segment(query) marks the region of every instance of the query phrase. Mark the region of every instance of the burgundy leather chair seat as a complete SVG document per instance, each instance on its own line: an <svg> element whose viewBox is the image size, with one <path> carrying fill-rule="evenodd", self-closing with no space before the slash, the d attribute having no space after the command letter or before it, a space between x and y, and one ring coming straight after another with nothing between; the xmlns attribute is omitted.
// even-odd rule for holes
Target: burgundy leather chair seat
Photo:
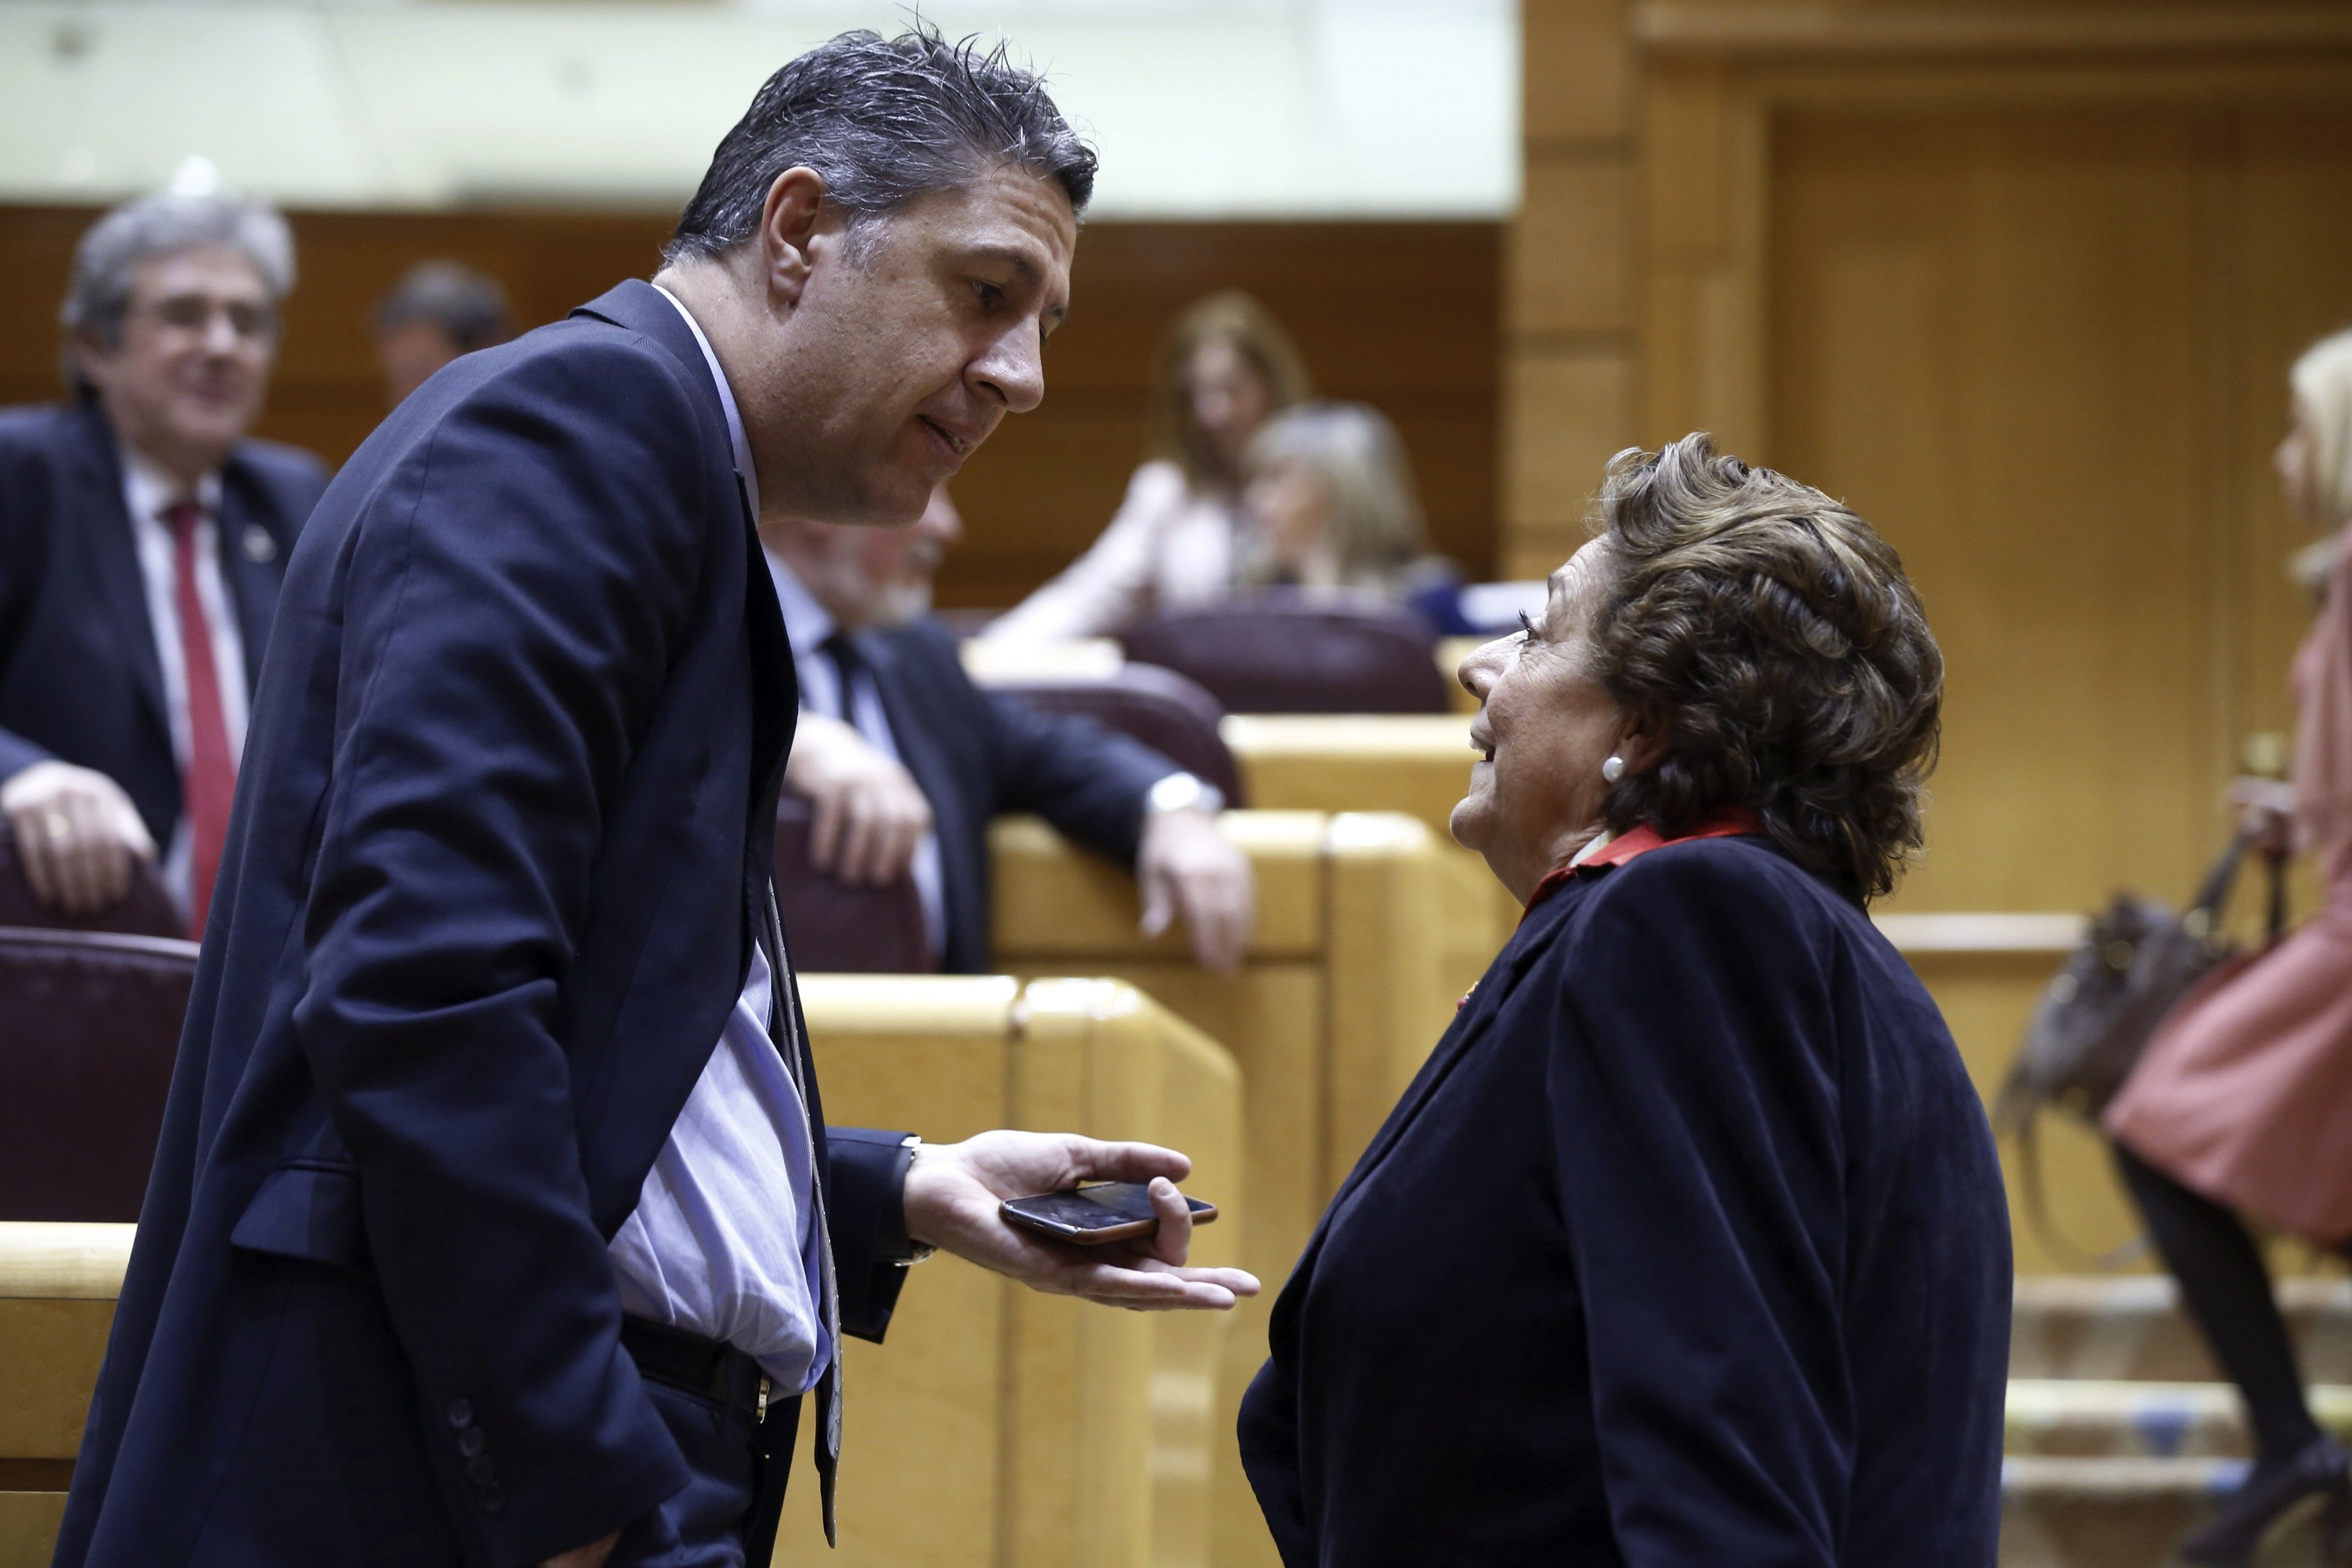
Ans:
<svg viewBox="0 0 2352 1568"><path fill-rule="evenodd" d="M809 857L813 809L806 800L787 794L780 798L775 847L775 878L778 902L793 963L800 973L929 973L938 963L929 952L919 894L910 874L881 889L853 886L817 870Z"/></svg>
<svg viewBox="0 0 2352 1568"><path fill-rule="evenodd" d="M185 941L100 932L0 928L0 1220L135 1222L144 1196L199 950Z"/></svg>
<svg viewBox="0 0 2352 1568"><path fill-rule="evenodd" d="M1199 682L1155 664L1130 664L1099 679L993 682L991 688L1048 711L1086 714L1152 747L1189 772L1222 791L1229 806L1247 805L1238 767L1218 730L1225 710Z"/></svg>
<svg viewBox="0 0 2352 1568"><path fill-rule="evenodd" d="M185 935L184 924L153 868L143 861L134 862L131 890L120 903L91 915L68 916L48 908L37 899L18 857L11 826L0 818L0 927L114 931L137 935L176 938Z"/></svg>
<svg viewBox="0 0 2352 1568"><path fill-rule="evenodd" d="M1128 659L1171 669L1195 680L1232 711L1244 713L1410 713L1447 711L1450 692L1434 659L1435 637L1426 622L1408 610L1302 604L1278 600L1252 602L1165 616L1137 629L1124 639Z"/></svg>

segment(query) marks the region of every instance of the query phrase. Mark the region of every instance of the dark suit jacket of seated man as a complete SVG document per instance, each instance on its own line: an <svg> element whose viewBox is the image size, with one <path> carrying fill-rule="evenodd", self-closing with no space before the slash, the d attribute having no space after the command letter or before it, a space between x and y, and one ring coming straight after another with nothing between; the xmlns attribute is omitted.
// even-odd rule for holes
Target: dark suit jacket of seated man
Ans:
<svg viewBox="0 0 2352 1568"><path fill-rule="evenodd" d="M64 1565L764 1563L782 1489L775 1454L807 1389L827 1515L840 1437L837 1332L882 1333L916 1243L940 1244L1041 1288L1140 1305L1226 1307L1248 1277L1179 1266L1189 1232L1172 1152L1012 1131L910 1150L898 1134L826 1129L768 886L773 805L794 716L791 658L751 523L765 514L908 522L961 454L1042 397L1041 334L1060 315L1092 161L1030 78L929 33L847 35L784 67L723 143L656 281L625 283L565 321L439 373L369 437L320 501L290 563L154 1171L79 1460L56 1561ZM1152 1250L1098 1259L1023 1238L997 1216L1000 1198L1097 1176L1150 1182L1162 1226ZM625 1238L651 1238L659 1317L624 1319ZM749 1280L727 1334L693 1332L679 1305ZM928 150L890 202L873 195L877 145ZM721 1223L683 1232L646 1206L657 1190ZM782 1330L804 1334L784 1367L763 1349ZM854 245L849 196L876 202ZM994 294L938 280L986 276ZM1022 146L1018 164L972 149Z"/></svg>
<svg viewBox="0 0 2352 1568"><path fill-rule="evenodd" d="M284 574L298 532L328 481L324 466L308 452L246 437L265 395L278 342L278 306L290 282L291 242L282 219L266 208L231 200L152 197L114 208L82 236L64 310L73 395L65 405L0 411L0 813L9 819L36 895L70 914L98 913L127 892L131 855L157 858L168 887L196 929L217 865L240 742ZM203 620L182 623L188 596ZM192 682L190 649L203 667Z"/></svg>
<svg viewBox="0 0 2352 1568"><path fill-rule="evenodd" d="M785 783L818 805L814 851L845 880L882 881L910 874L922 898L932 952L946 973L980 973L991 970L989 822L999 814L1031 813L1144 879L1147 903L1163 899L1192 926L1196 949L1221 968L1237 962L1247 940L1253 892L1249 861L1215 832L1218 793L1157 751L1087 716L1054 713L975 685L963 668L953 633L928 611L930 584L945 546L961 535L961 521L943 485L910 530L854 530L799 521L770 531L768 559L798 663L803 711ZM1168 916L1147 909L1148 924Z"/></svg>

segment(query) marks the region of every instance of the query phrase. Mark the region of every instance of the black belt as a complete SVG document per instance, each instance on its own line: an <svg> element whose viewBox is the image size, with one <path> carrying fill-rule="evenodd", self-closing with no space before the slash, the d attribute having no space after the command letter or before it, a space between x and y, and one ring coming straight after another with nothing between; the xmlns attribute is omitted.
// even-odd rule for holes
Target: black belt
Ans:
<svg viewBox="0 0 2352 1568"><path fill-rule="evenodd" d="M771 1381L751 1356L735 1347L689 1332L633 1317L623 1318L620 1339L643 1377L717 1402L764 1420L772 1401Z"/></svg>

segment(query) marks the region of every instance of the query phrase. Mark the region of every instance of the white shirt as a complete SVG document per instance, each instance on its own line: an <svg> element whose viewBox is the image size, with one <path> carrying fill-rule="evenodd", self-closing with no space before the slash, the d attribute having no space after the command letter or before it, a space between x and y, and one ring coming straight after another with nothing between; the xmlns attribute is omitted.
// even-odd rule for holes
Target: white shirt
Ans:
<svg viewBox="0 0 2352 1568"><path fill-rule="evenodd" d="M802 710L836 718L845 717L866 742L904 767L877 684L868 671L856 679L849 705L842 705L837 666L822 647L837 628L837 622L778 555L769 550L767 561L795 660ZM926 831L918 844L909 868L920 900L929 950L935 959L945 952L946 928L942 864L936 831Z"/></svg>
<svg viewBox="0 0 2352 1568"><path fill-rule="evenodd" d="M240 757L249 718L249 693L241 630L221 569L219 527L222 483L217 471L203 476L191 497L187 488L125 446L120 449L125 506L130 517L163 683L166 712L176 762L184 775L192 750L187 672L178 610L175 541L163 514L181 500L194 499L203 510L193 532L196 593L211 632L213 659L230 754ZM188 909L194 840L188 816L184 810L160 867L163 883L182 910Z"/></svg>
<svg viewBox="0 0 2352 1568"><path fill-rule="evenodd" d="M702 1073L641 1188L639 1204L614 1237L609 1252L625 1312L730 1344L753 1357L782 1389L799 1393L815 1385L834 1352L821 1313L822 1238L817 1235L813 1136L804 1105L768 1027L774 982L764 952L755 949L746 984ZM662 290L694 331L724 408L737 468L757 516L756 479L740 416L723 372L698 324L676 298Z"/></svg>
<svg viewBox="0 0 2352 1568"><path fill-rule="evenodd" d="M1147 462L1136 471L1118 513L1085 555L981 633L985 640L1038 642L1118 635L1158 615L1213 605L1233 596L1236 562L1237 511L1229 500L1193 489L1172 461Z"/></svg>
<svg viewBox="0 0 2352 1568"><path fill-rule="evenodd" d="M752 1356L779 1386L793 1393L814 1386L831 1352L818 1304L823 1261L814 1228L813 1146L798 1090L766 1028L773 984L765 953L755 948L747 984L641 1189L639 1204L614 1236L609 1250L624 1312L727 1343Z"/></svg>

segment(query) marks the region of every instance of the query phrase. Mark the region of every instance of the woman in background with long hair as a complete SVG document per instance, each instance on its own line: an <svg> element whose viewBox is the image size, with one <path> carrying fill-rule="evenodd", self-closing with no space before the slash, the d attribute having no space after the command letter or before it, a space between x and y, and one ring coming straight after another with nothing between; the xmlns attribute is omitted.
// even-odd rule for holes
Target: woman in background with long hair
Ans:
<svg viewBox="0 0 2352 1568"><path fill-rule="evenodd" d="M2340 1251L2352 1243L2352 554L2341 547L2352 507L2352 331L2316 343L2294 366L2292 426L2275 458L2287 503L2329 534L2336 547L2297 558L2321 563L2324 605L2293 666L2298 724L2291 784L2242 781L2234 790L2254 831L2270 845L2321 856L2326 895L2318 915L2225 984L2193 995L2169 1016L2105 1117L2121 1171L2189 1311L2246 1402L2257 1453L2246 1483L2181 1548L2184 1560L2200 1565L2244 1563L2284 1515L2321 1495L2341 1508L2347 1495L2347 1456L2315 1422L2262 1254L2242 1215Z"/></svg>
<svg viewBox="0 0 2352 1568"><path fill-rule="evenodd" d="M1039 641L1117 635L1157 615L1221 602L1233 593L1238 559L1239 508L1244 454L1267 418L1309 395L1307 375L1292 341L1265 308L1246 294L1228 289L1199 300L1181 315L1157 351L1153 381L1155 429L1149 459L1135 473L1117 515L1086 554L981 634L991 640Z"/></svg>
<svg viewBox="0 0 2352 1568"><path fill-rule="evenodd" d="M1276 415L1260 430L1248 449L1243 499L1246 522L1236 586L1240 591L1292 590L1312 599L1356 596L1414 605L1437 619L1459 590L1459 574L1448 561L1430 553L1421 502L1402 444L1391 422L1362 403L1312 403Z"/></svg>

